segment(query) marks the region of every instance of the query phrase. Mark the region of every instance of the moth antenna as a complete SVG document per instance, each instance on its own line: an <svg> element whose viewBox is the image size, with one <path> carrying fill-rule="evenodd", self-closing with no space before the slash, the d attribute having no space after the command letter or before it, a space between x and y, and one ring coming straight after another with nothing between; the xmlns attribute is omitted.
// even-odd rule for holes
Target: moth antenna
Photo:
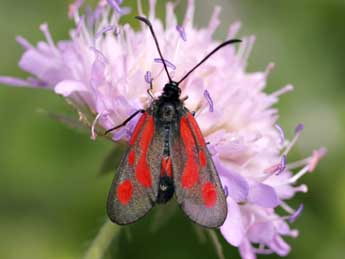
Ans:
<svg viewBox="0 0 345 259"><path fill-rule="evenodd" d="M169 79L169 82L172 82L172 80L168 71L166 63L164 58L163 57L157 38L153 29L153 27L151 23L147 18L140 16L136 16L135 18L144 23L148 26L154 39L155 43L161 59L163 63L164 67L164 68Z"/></svg>
<svg viewBox="0 0 345 259"><path fill-rule="evenodd" d="M224 47L231 44L235 43L242 42L241 40L237 39L233 39L224 42L217 47L208 54L207 54L205 58L204 58L194 67L184 76L183 77L178 83L179 84L183 81L195 70L202 64L211 56L219 50Z"/></svg>

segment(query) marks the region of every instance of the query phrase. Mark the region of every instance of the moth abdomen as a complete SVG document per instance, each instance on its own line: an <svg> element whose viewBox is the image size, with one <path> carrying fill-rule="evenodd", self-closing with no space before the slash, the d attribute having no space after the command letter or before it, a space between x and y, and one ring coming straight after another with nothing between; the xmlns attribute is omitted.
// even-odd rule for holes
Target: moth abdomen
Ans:
<svg viewBox="0 0 345 259"><path fill-rule="evenodd" d="M160 177L158 193L157 197L156 202L157 203L163 204L168 202L172 197L175 191L174 185L172 177L168 176L169 175L165 175Z"/></svg>

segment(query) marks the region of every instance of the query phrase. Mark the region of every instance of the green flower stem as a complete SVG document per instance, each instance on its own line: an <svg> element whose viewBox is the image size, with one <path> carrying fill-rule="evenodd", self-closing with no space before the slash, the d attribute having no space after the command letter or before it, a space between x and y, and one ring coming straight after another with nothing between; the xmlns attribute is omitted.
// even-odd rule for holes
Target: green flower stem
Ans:
<svg viewBox="0 0 345 259"><path fill-rule="evenodd" d="M217 235L215 231L216 230L207 230L210 236L212 242L215 248L215 250L217 254L219 259L225 259L223 251L220 240L219 240Z"/></svg>
<svg viewBox="0 0 345 259"><path fill-rule="evenodd" d="M121 227L113 223L109 220L108 221L108 218L99 231L96 237L92 242L90 246L86 252L83 258L84 259L102 259L107 251L109 246L114 238L119 235Z"/></svg>

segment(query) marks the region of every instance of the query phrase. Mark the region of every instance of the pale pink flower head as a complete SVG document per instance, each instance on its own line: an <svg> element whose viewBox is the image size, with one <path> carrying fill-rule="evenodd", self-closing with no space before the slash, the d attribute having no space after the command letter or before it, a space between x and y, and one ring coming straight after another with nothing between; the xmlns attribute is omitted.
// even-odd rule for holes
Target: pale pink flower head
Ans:
<svg viewBox="0 0 345 259"><path fill-rule="evenodd" d="M246 73L246 64L255 40L253 36L245 37L239 47L229 46L219 51L181 84L182 96L189 96L184 105L190 110L196 112L196 118L207 142L227 196L228 208L228 216L220 230L226 240L232 245L238 247L242 258L247 259L255 258L257 254L275 253L283 257L289 253L290 247L283 238L288 237L297 237L298 233L289 226L302 212L303 205L296 209L290 207L287 202L298 192L307 192L307 186L295 184L305 173L313 171L321 157L326 153L325 149L320 149L313 152L312 156L293 163L288 163L289 152L301 134L304 125L298 125L291 141L286 138L283 129L277 124L278 110L271 107L279 101L280 95L293 89L290 84L273 93L264 92L267 77L274 65L270 63L263 72ZM131 9L122 6L122 1L110 0L101 0L95 10L86 7L85 15L79 12L83 2L78 0L69 9L69 16L75 20L76 26L70 33L70 39L55 43L50 34L46 23L39 27L47 39L33 46L20 36L16 40L24 47L25 51L19 63L19 67L33 76L25 80L9 77L0 77L2 83L17 86L47 88L62 96L78 110L82 122L89 127L93 140L100 133L121 123L136 110L147 108L153 99L146 93L151 81L153 86L152 94L155 98L162 92L162 88L168 80L150 33L144 24L137 32L128 24L119 24L120 17L127 14ZM207 26L203 28L198 28L192 23L196 5L193 0L188 0L187 9L182 23L178 23L174 11L175 5L169 2L166 6L166 19L164 23L155 16L156 1L149 0L149 16L157 35L172 78L177 81L208 53L221 42L214 39L213 35L219 24L219 15L221 8L216 7ZM138 119L136 116L124 127L112 133L112 141L128 140ZM237 22L230 25L225 39L234 38L241 25ZM276 213L277 206L283 208L287 213L281 216ZM138 14L144 16L139 0Z"/></svg>

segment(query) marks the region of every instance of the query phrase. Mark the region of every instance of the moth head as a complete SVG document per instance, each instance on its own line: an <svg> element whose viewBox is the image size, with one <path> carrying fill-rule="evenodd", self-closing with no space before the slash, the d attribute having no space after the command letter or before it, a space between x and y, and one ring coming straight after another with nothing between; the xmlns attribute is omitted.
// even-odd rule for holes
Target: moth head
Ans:
<svg viewBox="0 0 345 259"><path fill-rule="evenodd" d="M179 98L181 94L181 89L179 87L177 82L171 81L164 86L163 91L163 92L162 96L166 98L173 99L179 99Z"/></svg>

